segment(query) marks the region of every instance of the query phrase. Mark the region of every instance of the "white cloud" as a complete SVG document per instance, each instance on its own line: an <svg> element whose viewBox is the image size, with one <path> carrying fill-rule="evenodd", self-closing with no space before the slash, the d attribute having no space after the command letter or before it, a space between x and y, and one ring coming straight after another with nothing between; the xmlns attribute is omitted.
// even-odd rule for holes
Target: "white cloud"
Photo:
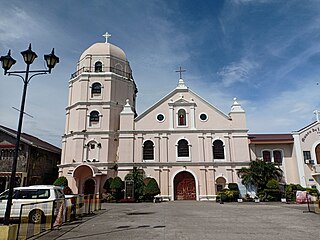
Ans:
<svg viewBox="0 0 320 240"><path fill-rule="evenodd" d="M266 132L285 132L289 133L293 131L301 128L312 122L314 119L313 111L320 105L316 105L315 99L317 99L319 94L319 90L316 86L314 79L302 79L303 84L302 84L295 89L286 91L281 93L276 97L269 99L263 99L263 101L248 101L246 104L248 126L251 133Z"/></svg>
<svg viewBox="0 0 320 240"><path fill-rule="evenodd" d="M1 19L0 24L0 42L6 42L20 39L27 38L31 35L36 31L41 31L40 22L33 18L26 12L20 7L15 7L11 8L6 8L6 11L2 11L0 19Z"/></svg>
<svg viewBox="0 0 320 240"><path fill-rule="evenodd" d="M226 87L228 87L238 82L245 82L248 78L251 73L258 67L258 64L252 61L246 60L248 59L243 58L238 62L236 63L234 62L229 65L222 68L217 74L221 77L223 85Z"/></svg>

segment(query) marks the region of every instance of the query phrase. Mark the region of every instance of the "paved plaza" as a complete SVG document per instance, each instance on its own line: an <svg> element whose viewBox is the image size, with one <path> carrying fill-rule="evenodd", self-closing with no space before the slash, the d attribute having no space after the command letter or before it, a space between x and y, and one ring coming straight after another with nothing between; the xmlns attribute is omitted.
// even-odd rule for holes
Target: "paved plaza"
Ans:
<svg viewBox="0 0 320 240"><path fill-rule="evenodd" d="M186 240L196 240L205 239L226 240L230 239L245 240L255 239L264 240L283 240L320 239L320 215L306 212L307 206L303 205L287 204L275 203L277 204L253 203L230 203L220 204L213 202L178 201L174 202L152 203L122 204L103 204L103 210L95 216L87 219L85 222L75 223L67 226L63 226L60 230L54 230L36 239L54 239L63 240L76 239L80 240L89 239L103 239L122 240L126 239L145 240L177 240L181 239Z"/></svg>

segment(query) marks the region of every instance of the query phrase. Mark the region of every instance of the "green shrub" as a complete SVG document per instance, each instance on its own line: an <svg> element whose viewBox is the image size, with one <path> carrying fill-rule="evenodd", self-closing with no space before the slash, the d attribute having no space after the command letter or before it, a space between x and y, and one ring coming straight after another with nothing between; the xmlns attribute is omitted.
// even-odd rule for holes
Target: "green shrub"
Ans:
<svg viewBox="0 0 320 240"><path fill-rule="evenodd" d="M121 199L122 197L123 199L123 194L122 190L124 189L124 183L121 179L120 177L115 177L112 181L110 185L110 188L112 193L114 197L117 201Z"/></svg>
<svg viewBox="0 0 320 240"><path fill-rule="evenodd" d="M105 202L111 202L115 200L114 196L110 193L102 193L102 201Z"/></svg>
<svg viewBox="0 0 320 240"><path fill-rule="evenodd" d="M103 190L104 188L108 194L109 193L111 192L111 187L110 186L113 180L113 178L108 178L105 182L103 186Z"/></svg>
<svg viewBox="0 0 320 240"><path fill-rule="evenodd" d="M240 191L236 191L227 189L222 189L224 190L219 191L217 194L223 202L224 201L229 201L227 202L233 201L237 201L238 198L240 193L238 192Z"/></svg>
<svg viewBox="0 0 320 240"><path fill-rule="evenodd" d="M237 183L229 183L228 186L229 190L238 191L239 191L239 188Z"/></svg>
<svg viewBox="0 0 320 240"><path fill-rule="evenodd" d="M62 176L58 177L54 182L53 185L58 186L62 186L64 187L68 186L68 181L66 177Z"/></svg>
<svg viewBox="0 0 320 240"><path fill-rule="evenodd" d="M260 196L258 197L264 201L279 201L281 197L280 187L278 181L275 179L271 179L267 182L266 187L266 188L261 191L258 196Z"/></svg>
<svg viewBox="0 0 320 240"><path fill-rule="evenodd" d="M160 194L160 190L157 182L154 178L150 178L147 182L146 180L147 183L144 188L144 196L146 200L152 200L156 195Z"/></svg>
<svg viewBox="0 0 320 240"><path fill-rule="evenodd" d="M285 196L288 201L293 201L293 203L296 199L296 192L299 191L303 191L307 190L300 185L300 184L290 184L285 186Z"/></svg>
<svg viewBox="0 0 320 240"><path fill-rule="evenodd" d="M317 189L315 188L306 188L306 190L310 195L318 197L316 196L319 196L319 193Z"/></svg>
<svg viewBox="0 0 320 240"><path fill-rule="evenodd" d="M269 189L275 189L279 190L279 185L277 180L273 179L271 179L271 181L270 179L266 185L266 188Z"/></svg>
<svg viewBox="0 0 320 240"><path fill-rule="evenodd" d="M264 200L271 201L280 201L281 195L281 193L279 189L265 189L264 192L265 193Z"/></svg>

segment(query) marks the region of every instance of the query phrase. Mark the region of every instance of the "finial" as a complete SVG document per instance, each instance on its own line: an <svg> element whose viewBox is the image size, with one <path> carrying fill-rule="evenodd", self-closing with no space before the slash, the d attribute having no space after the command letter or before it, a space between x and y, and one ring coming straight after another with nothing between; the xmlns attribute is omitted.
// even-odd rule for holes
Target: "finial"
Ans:
<svg viewBox="0 0 320 240"><path fill-rule="evenodd" d="M234 104L238 104L237 99L236 97L233 98Z"/></svg>
<svg viewBox="0 0 320 240"><path fill-rule="evenodd" d="M237 102L237 98L236 97L232 99L234 100L234 101L231 107L231 112L239 112L237 113L241 112L245 112L242 108L241 106L242 105Z"/></svg>
<svg viewBox="0 0 320 240"><path fill-rule="evenodd" d="M110 35L107 31L104 35L101 36L105 37L106 41L105 39L105 43L108 43L108 38L111 37L111 33Z"/></svg>

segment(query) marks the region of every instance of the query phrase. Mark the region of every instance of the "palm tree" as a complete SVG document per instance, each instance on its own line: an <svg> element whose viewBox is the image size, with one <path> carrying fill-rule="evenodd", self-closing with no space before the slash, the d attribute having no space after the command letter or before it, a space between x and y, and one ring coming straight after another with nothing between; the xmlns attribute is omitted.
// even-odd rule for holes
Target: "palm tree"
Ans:
<svg viewBox="0 0 320 240"><path fill-rule="evenodd" d="M125 176L125 180L132 180L134 184L134 197L136 200L140 200L141 196L142 198L144 185L143 178L144 180L144 174L143 170L136 168L138 167L133 167L132 171Z"/></svg>
<svg viewBox="0 0 320 240"><path fill-rule="evenodd" d="M279 181L282 177L282 171L278 166L271 162L266 162L262 160L258 159L254 161L251 161L248 168L244 167L237 171L238 176L242 179L242 184L243 184L247 187L251 186L255 186L258 192L264 189L269 180L274 179L278 180Z"/></svg>

